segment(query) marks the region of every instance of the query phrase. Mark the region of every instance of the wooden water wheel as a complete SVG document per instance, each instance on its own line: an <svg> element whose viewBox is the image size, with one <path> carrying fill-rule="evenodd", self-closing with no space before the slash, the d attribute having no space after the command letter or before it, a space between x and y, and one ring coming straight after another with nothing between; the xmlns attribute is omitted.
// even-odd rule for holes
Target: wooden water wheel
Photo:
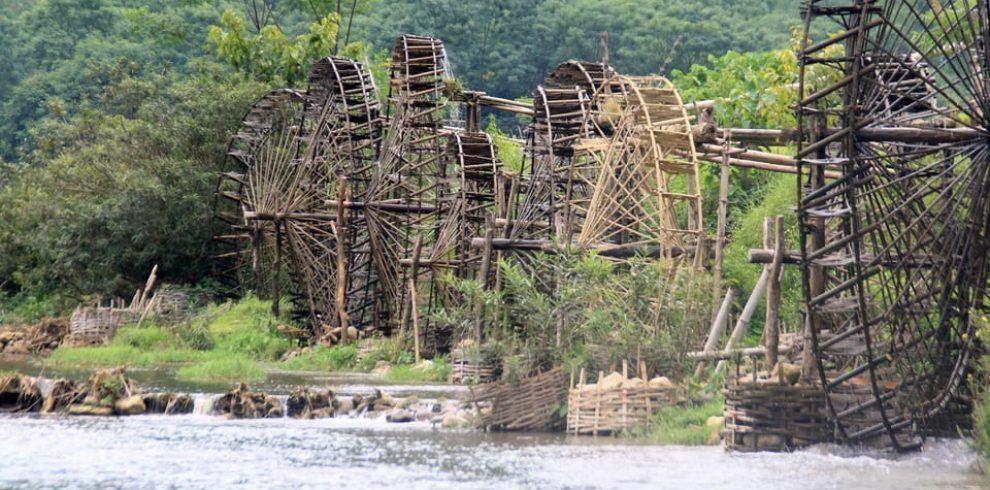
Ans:
<svg viewBox="0 0 990 490"><path fill-rule="evenodd" d="M802 44L799 116L799 145L801 252L807 327L839 440L851 443L880 443L902 450L918 448L928 425L957 397L973 351L972 315L986 308L987 252L990 217L990 95L988 58L990 6L985 0L813 0L805 3L805 36ZM829 39L813 42L808 32L838 32ZM841 177L826 179L825 170L841 172Z"/></svg>
<svg viewBox="0 0 990 490"><path fill-rule="evenodd" d="M702 225L700 187L691 121L675 88L665 78L613 76L593 94L587 126L591 128L592 138L578 140L574 147L575 155L567 187L593 190L567 193L566 213L573 221L574 242L580 248L593 248L603 252L625 249L649 250L662 255L674 247L684 251L686 243L694 243L703 232Z"/></svg>
<svg viewBox="0 0 990 490"><path fill-rule="evenodd" d="M381 118L372 77L358 62L329 57L314 64L308 93L279 89L262 98L246 116L230 144L227 162L220 176L214 216L222 231L215 238L216 263L230 272L225 275L264 296L277 297L287 291L295 304L294 315L319 333L329 327L353 323L360 326L374 322L374 276L370 270L369 247L359 215L350 220L346 209L366 190L381 135ZM284 290L279 285L284 280L290 287Z"/></svg>
<svg viewBox="0 0 990 490"><path fill-rule="evenodd" d="M662 77L622 77L599 64L572 62L558 66L534 95L534 119L527 144L527 165L521 186L524 197L518 202L505 237L511 240L546 240L628 257L644 251L660 255L660 249L675 247L682 251L685 241L693 241L702 231L698 174L691 122L675 89Z"/></svg>
<svg viewBox="0 0 990 490"><path fill-rule="evenodd" d="M247 219L249 213L275 214L287 203L281 189L290 184L278 170L297 157L306 114L305 95L295 90L281 89L270 92L253 105L244 118L229 144L226 158L220 173L214 200L213 222L214 236L212 247L216 275L232 289L253 290L263 297L271 296L277 287L272 282L275 275L269 273L275 256L274 229L271 222Z"/></svg>

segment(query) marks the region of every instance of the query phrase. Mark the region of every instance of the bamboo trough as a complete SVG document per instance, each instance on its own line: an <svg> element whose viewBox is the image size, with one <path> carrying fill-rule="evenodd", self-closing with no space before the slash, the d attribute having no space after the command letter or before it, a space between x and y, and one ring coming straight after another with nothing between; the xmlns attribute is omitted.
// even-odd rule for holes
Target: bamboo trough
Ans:
<svg viewBox="0 0 990 490"><path fill-rule="evenodd" d="M649 428L652 420L661 408L673 405L678 399L676 387L664 378L658 378L649 382L645 381L645 365L641 365L642 377L629 379L625 364L622 379L612 385L608 385L608 378L599 375L599 384L585 384L585 371L582 369L578 385L572 384L568 398L567 433L575 435L609 435L618 434L626 430Z"/></svg>

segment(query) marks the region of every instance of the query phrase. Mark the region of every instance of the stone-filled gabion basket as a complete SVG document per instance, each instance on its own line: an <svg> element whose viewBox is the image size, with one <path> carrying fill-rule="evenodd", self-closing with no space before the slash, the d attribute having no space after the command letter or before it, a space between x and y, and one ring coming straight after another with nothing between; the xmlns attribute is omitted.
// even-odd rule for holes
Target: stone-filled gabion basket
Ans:
<svg viewBox="0 0 990 490"><path fill-rule="evenodd" d="M784 384L769 381L765 382L742 383L734 382L723 389L725 426L723 434L727 450L746 452L763 451L787 451L817 443L830 442L832 433L828 417L824 392L817 386Z"/></svg>

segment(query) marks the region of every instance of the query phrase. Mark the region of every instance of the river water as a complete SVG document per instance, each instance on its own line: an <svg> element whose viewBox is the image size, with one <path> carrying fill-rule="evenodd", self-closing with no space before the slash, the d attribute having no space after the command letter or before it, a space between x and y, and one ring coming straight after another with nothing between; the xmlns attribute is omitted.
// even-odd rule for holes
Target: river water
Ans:
<svg viewBox="0 0 990 490"><path fill-rule="evenodd" d="M98 489L191 488L392 488L396 489L491 488L634 488L828 489L985 488L987 480L975 470L976 456L963 442L952 440L930 441L922 452L897 457L857 452L835 446L819 446L789 454L730 454L718 447L656 446L619 438L570 437L556 434L505 434L439 430L427 423L395 424L365 418L232 420L214 416L196 415L102 418L0 414L0 488L87 488ZM458 396L460 390L438 386L385 388L392 393L404 390L421 395ZM328 378L322 380L354 391L369 390L370 380L362 377ZM270 389L288 385L278 375L267 383ZM168 381L156 387L174 388Z"/></svg>

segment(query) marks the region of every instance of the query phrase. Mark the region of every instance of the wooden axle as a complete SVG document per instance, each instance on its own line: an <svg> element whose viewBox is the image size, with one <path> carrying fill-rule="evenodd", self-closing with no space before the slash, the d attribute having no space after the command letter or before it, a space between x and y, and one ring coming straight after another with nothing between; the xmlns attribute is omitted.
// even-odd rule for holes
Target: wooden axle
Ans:
<svg viewBox="0 0 990 490"><path fill-rule="evenodd" d="M750 263L761 264L770 264L773 262L774 254L774 250L770 249L750 249L748 253L748 260ZM801 260L801 255L799 251L785 251L782 258L782 263L787 264L798 264Z"/></svg>
<svg viewBox="0 0 990 490"><path fill-rule="evenodd" d="M897 127L874 128L868 127L856 130L856 136L859 141L866 142L881 142L915 144L943 144L967 141L977 138L990 136L986 131L972 128L931 128ZM781 146L796 142L799 136L797 129L760 129L722 128L723 137L731 136L732 141L751 144L771 146ZM839 133L842 129L832 128L824 130L822 136L826 137Z"/></svg>
<svg viewBox="0 0 990 490"><path fill-rule="evenodd" d="M641 244L631 245L597 244L586 248L598 252L602 257L617 258L631 258L637 256L642 256L650 258L659 258L667 256L676 257L683 255L693 256L696 251L696 246L682 247L677 246L663 247L657 245ZM501 238L494 238L491 242L492 248L496 250L518 250L539 251L550 254L555 254L564 251L567 247L548 240L540 240L536 239L524 240ZM486 242L485 238L473 238L471 242L472 248L484 249Z"/></svg>
<svg viewBox="0 0 990 490"><path fill-rule="evenodd" d="M410 204L394 202L375 202L343 201L345 209L357 210L364 209L372 209L384 211L404 213L421 213L425 214L432 213L437 210L436 206L423 204ZM299 212L277 213L246 211L243 217L249 221L279 221L284 220L317 221L333 221L337 219L337 213L303 213ZM332 208L338 208L341 201L337 200L327 200L325 204Z"/></svg>
<svg viewBox="0 0 990 490"><path fill-rule="evenodd" d="M694 352L689 352L685 355L689 360L702 361L729 360L739 357L764 357L766 354L766 348L762 347L756 347L732 350L724 351L717 351L715 350L707 352L698 351ZM793 349L793 347L787 347L779 350L779 354L789 354Z"/></svg>

